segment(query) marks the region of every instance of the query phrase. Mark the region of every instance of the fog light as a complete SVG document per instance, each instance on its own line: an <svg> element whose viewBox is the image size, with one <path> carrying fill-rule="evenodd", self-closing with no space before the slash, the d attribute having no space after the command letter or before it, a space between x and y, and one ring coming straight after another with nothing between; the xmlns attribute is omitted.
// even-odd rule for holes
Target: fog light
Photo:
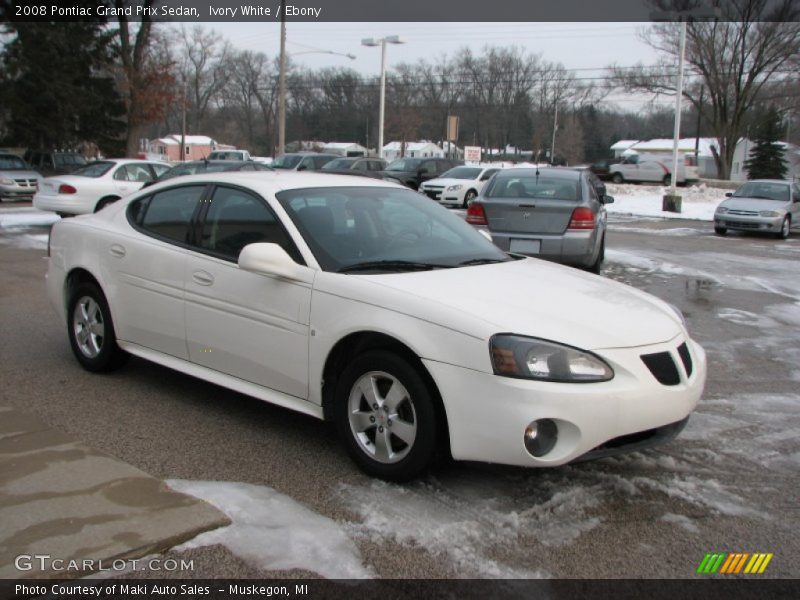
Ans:
<svg viewBox="0 0 800 600"><path fill-rule="evenodd" d="M523 439L526 450L534 457L541 457L550 452L556 444L558 431L557 425L551 419L540 419L529 424L525 431Z"/></svg>

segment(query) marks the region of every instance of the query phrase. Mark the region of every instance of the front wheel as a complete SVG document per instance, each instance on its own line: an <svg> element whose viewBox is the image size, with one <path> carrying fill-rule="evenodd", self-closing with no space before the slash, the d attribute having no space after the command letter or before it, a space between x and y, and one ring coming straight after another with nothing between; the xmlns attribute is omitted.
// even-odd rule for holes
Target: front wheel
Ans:
<svg viewBox="0 0 800 600"><path fill-rule="evenodd" d="M784 219L782 223L781 228L777 236L780 239L788 239L789 235L790 235L791 223L790 217L787 215Z"/></svg>
<svg viewBox="0 0 800 600"><path fill-rule="evenodd" d="M474 190L468 190L465 195L463 203L462 208L468 208L469 204L477 197L477 192Z"/></svg>
<svg viewBox="0 0 800 600"><path fill-rule="evenodd" d="M715 226L714 228L715 234L722 236L725 236L727 232L727 228L723 227Z"/></svg>
<svg viewBox="0 0 800 600"><path fill-rule="evenodd" d="M107 372L117 369L125 363L128 356L117 344L109 307L104 295L98 286L92 283L83 283L76 286L70 295L68 306L68 334L71 347L79 363L86 369L93 372Z"/></svg>
<svg viewBox="0 0 800 600"><path fill-rule="evenodd" d="M407 481L420 475L429 467L435 454L437 424L434 403L430 390L416 368L405 359L389 351L373 350L356 357L345 370L337 387L334 416L339 434L351 457L367 475L395 482Z"/></svg>

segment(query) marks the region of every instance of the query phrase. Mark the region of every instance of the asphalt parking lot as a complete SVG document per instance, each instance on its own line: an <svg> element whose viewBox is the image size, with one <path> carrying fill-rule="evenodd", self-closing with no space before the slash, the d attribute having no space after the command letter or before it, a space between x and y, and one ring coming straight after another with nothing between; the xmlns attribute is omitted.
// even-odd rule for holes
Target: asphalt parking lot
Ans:
<svg viewBox="0 0 800 600"><path fill-rule="evenodd" d="M607 260L602 274L668 300L683 310L691 333L709 352L709 377L704 397L681 437L657 449L551 470L536 471L475 464L447 464L422 481L401 486L372 481L356 470L339 444L332 426L134 358L115 374L98 376L83 371L71 355L63 323L58 322L44 295L46 225L5 228L0 235L0 405L31 412L52 427L183 490L218 497L233 520L259 532L260 540L236 545L223 530L169 555L194 558L193 570L170 574L187 577L256 577L309 573L333 577L480 577L691 578L707 552L774 553L764 577L799 577L800 519L797 482L800 465L800 239L796 233L785 241L743 235L715 236L709 222L612 217L607 242ZM293 561L274 549L293 529L276 530L275 515L300 524L319 517L319 546ZM228 501L237 494L256 505L277 502L271 514ZM0 211L24 211L25 207L2 205Z"/></svg>

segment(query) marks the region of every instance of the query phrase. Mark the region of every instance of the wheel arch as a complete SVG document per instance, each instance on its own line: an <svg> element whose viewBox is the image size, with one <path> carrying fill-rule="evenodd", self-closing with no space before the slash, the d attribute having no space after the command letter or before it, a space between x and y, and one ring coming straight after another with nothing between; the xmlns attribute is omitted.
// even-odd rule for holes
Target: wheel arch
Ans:
<svg viewBox="0 0 800 600"><path fill-rule="evenodd" d="M101 284L99 279L89 270L82 266L72 267L67 274L64 281L63 296L63 301L65 313L67 315L69 300L73 289L79 285L85 283L90 283L96 285L103 294L108 302L108 296L105 289ZM109 302L109 310L112 310L110 304ZM112 311L112 320L114 316Z"/></svg>
<svg viewBox="0 0 800 600"><path fill-rule="evenodd" d="M436 408L438 429L437 435L442 444L442 448L446 448L448 452L450 447L448 421L445 407L438 388L431 374L425 367L417 353L406 344L391 335L371 330L364 330L350 333L334 344L325 360L323 369L320 394L324 418L329 421L333 420L336 389L339 381L339 376L349 362L359 355L370 350L384 350L392 352L405 359L415 368L430 390Z"/></svg>
<svg viewBox="0 0 800 600"><path fill-rule="evenodd" d="M94 208L93 212L98 212L102 204L107 201L115 202L121 199L121 196L114 194L109 194L104 196L97 201Z"/></svg>

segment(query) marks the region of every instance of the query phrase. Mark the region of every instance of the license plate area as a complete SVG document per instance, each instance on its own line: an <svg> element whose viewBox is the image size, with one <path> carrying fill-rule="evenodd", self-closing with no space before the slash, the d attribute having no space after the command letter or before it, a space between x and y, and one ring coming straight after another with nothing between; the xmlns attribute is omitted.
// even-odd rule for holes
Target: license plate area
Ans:
<svg viewBox="0 0 800 600"><path fill-rule="evenodd" d="M510 251L525 254L540 254L541 240L517 239L510 239Z"/></svg>

